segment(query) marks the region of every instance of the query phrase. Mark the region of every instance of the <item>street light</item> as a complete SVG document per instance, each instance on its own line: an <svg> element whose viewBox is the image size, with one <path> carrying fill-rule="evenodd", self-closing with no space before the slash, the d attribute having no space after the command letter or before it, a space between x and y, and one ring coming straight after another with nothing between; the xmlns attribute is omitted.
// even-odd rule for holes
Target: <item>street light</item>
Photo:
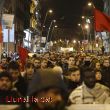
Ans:
<svg viewBox="0 0 110 110"><path fill-rule="evenodd" d="M53 27L57 28L59 26L56 25Z"/></svg>
<svg viewBox="0 0 110 110"><path fill-rule="evenodd" d="M56 21L57 20L53 20L54 24Z"/></svg>
<svg viewBox="0 0 110 110"><path fill-rule="evenodd" d="M74 45L76 42L76 40L73 40Z"/></svg>
<svg viewBox="0 0 110 110"><path fill-rule="evenodd" d="M91 7L95 8L94 4L92 3L94 2L88 2L88 6Z"/></svg>
<svg viewBox="0 0 110 110"><path fill-rule="evenodd" d="M86 16L82 16L82 19L86 18L84 17Z"/></svg>
<svg viewBox="0 0 110 110"><path fill-rule="evenodd" d="M56 20L52 20L49 27L47 37L47 41L48 43L48 39L50 32L52 25L52 24L56 22Z"/></svg>
<svg viewBox="0 0 110 110"><path fill-rule="evenodd" d="M91 7L92 6L92 2L88 2L88 6Z"/></svg>
<svg viewBox="0 0 110 110"><path fill-rule="evenodd" d="M87 25L86 23L85 28L88 29L89 27L88 23Z"/></svg>
<svg viewBox="0 0 110 110"><path fill-rule="evenodd" d="M78 24L78 26L81 26L81 24Z"/></svg>
<svg viewBox="0 0 110 110"><path fill-rule="evenodd" d="M43 28L45 25L46 20L49 12L51 15L53 13L53 9L52 11L51 9L47 11L45 16L44 21L42 27L41 34L43 32Z"/></svg>
<svg viewBox="0 0 110 110"><path fill-rule="evenodd" d="M43 28L45 28L45 23L49 12L51 15L53 13L53 9L52 11L51 9L47 11L44 19L41 31L40 43L41 45L41 38L43 35Z"/></svg>
<svg viewBox="0 0 110 110"><path fill-rule="evenodd" d="M47 12L52 13L53 13L53 9L52 11L51 9Z"/></svg>

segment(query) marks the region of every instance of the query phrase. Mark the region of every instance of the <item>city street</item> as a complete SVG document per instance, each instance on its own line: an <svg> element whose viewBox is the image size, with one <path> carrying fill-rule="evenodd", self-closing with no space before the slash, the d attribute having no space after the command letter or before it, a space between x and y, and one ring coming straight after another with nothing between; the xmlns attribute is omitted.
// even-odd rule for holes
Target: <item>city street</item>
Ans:
<svg viewBox="0 0 110 110"><path fill-rule="evenodd" d="M110 0L0 0L0 110L109 110L110 108L110 42Z"/></svg>

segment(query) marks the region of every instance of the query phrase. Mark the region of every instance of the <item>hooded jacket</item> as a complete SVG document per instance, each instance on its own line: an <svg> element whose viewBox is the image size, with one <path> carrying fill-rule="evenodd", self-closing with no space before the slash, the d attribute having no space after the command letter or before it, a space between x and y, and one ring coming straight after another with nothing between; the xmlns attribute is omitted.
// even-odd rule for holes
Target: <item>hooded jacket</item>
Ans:
<svg viewBox="0 0 110 110"><path fill-rule="evenodd" d="M62 94L61 93L62 97L66 91L66 87L64 81L63 83L63 79L62 79L60 74L55 71L51 69L47 69L43 70L39 70L35 73L34 74L32 80L29 85L28 90L28 91L27 95L30 96L34 96L35 93L38 93L46 89L55 88L57 88L63 92L61 92ZM27 109L30 110L39 110L39 108L38 108L36 104L36 106L32 105L29 105L31 106ZM61 109L59 110L62 110L64 107L64 104L62 103L63 105L61 105Z"/></svg>
<svg viewBox="0 0 110 110"><path fill-rule="evenodd" d="M64 82L63 81L61 77L61 75L50 69L46 69L48 70L40 70L36 71L36 72L33 76L32 80L29 85L28 90L27 96L28 94L28 96L32 96L34 93L38 93L39 91L44 90L48 88L58 88L63 91L66 91L66 87Z"/></svg>

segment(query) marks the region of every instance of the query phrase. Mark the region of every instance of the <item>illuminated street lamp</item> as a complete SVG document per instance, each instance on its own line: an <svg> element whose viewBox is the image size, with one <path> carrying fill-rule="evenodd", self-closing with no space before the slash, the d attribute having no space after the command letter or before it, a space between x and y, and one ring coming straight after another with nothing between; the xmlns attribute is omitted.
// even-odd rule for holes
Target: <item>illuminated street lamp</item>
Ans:
<svg viewBox="0 0 110 110"><path fill-rule="evenodd" d="M44 19L41 31L40 43L41 45L41 38L43 35L43 28L45 28L45 24L47 17L49 13L52 14L53 13L53 9L52 11L51 9L47 11Z"/></svg>
<svg viewBox="0 0 110 110"><path fill-rule="evenodd" d="M76 40L73 40L74 45L76 42Z"/></svg>
<svg viewBox="0 0 110 110"><path fill-rule="evenodd" d="M56 20L53 20L54 23L56 23Z"/></svg>
<svg viewBox="0 0 110 110"><path fill-rule="evenodd" d="M87 25L86 23L85 28L88 29L89 27L88 23Z"/></svg>
<svg viewBox="0 0 110 110"><path fill-rule="evenodd" d="M48 41L49 36L51 29L51 28L54 22L55 24L56 22L56 20L52 20L50 24L47 36L47 43Z"/></svg>
<svg viewBox="0 0 110 110"><path fill-rule="evenodd" d="M81 24L78 24L78 26L81 26Z"/></svg>
<svg viewBox="0 0 110 110"><path fill-rule="evenodd" d="M52 14L53 13L53 9L52 11L51 9L47 11L45 17L43 25L44 25L47 18L48 13Z"/></svg>
<svg viewBox="0 0 110 110"><path fill-rule="evenodd" d="M94 4L92 2L88 2L88 6L91 7L95 8Z"/></svg>
<svg viewBox="0 0 110 110"><path fill-rule="evenodd" d="M82 16L82 19L86 18L84 17L86 16Z"/></svg>
<svg viewBox="0 0 110 110"><path fill-rule="evenodd" d="M92 6L92 2L89 2L88 5L90 8Z"/></svg>
<svg viewBox="0 0 110 110"><path fill-rule="evenodd" d="M53 13L53 9L52 11L51 9L47 11L45 17L43 25L44 25L47 18L48 13L52 14Z"/></svg>
<svg viewBox="0 0 110 110"><path fill-rule="evenodd" d="M56 25L53 27L57 28L59 26Z"/></svg>
<svg viewBox="0 0 110 110"><path fill-rule="evenodd" d="M53 9L52 11L51 9L47 11L45 16L44 21L43 23L41 32L43 32L43 28L45 25L46 20L49 12L51 15L53 13Z"/></svg>
<svg viewBox="0 0 110 110"><path fill-rule="evenodd" d="M51 9L47 12L52 13L53 13L53 9L52 11Z"/></svg>

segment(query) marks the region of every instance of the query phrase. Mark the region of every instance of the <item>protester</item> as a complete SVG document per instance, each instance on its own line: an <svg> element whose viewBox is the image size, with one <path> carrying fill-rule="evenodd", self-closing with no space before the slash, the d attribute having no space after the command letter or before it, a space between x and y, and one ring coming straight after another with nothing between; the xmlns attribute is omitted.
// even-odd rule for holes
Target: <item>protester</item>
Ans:
<svg viewBox="0 0 110 110"><path fill-rule="evenodd" d="M103 63L103 65L101 69L102 75L102 80L103 84L110 88L110 62L108 58L104 58Z"/></svg>
<svg viewBox="0 0 110 110"><path fill-rule="evenodd" d="M41 61L41 68L39 69L46 69L47 67L48 60L43 58Z"/></svg>
<svg viewBox="0 0 110 110"><path fill-rule="evenodd" d="M68 70L68 76L64 78L66 79L64 79L66 84L67 84L68 88L68 92L70 93L76 88L81 85L81 81L80 70L78 67L74 67Z"/></svg>
<svg viewBox="0 0 110 110"><path fill-rule="evenodd" d="M3 72L1 71L6 71L7 69L8 64L7 59L7 57L2 57L0 65L0 71Z"/></svg>
<svg viewBox="0 0 110 110"><path fill-rule="evenodd" d="M28 90L28 94L31 98L31 96L35 97L39 99L38 102L34 103L30 103L30 105L29 110L64 110L64 102L65 98L64 97L66 94L65 95L66 87L64 83L59 74L54 73L54 71L53 70L49 70L45 69L46 70L41 70L37 71L37 74L34 74L33 78L29 86ZM44 100L39 100L43 98L44 98ZM45 99L47 98L48 100L46 101ZM38 86L39 84L41 86ZM36 85L37 83L38 85Z"/></svg>
<svg viewBox="0 0 110 110"><path fill-rule="evenodd" d="M31 81L34 71L34 64L30 63L27 63L25 66L25 74L24 72L25 76L24 76L28 83Z"/></svg>
<svg viewBox="0 0 110 110"><path fill-rule="evenodd" d="M34 62L33 60L34 68L35 70L40 69L41 63L40 59L39 58L35 58Z"/></svg>
<svg viewBox="0 0 110 110"><path fill-rule="evenodd" d="M68 60L68 69L69 69L75 66L75 60L74 56L70 56Z"/></svg>
<svg viewBox="0 0 110 110"><path fill-rule="evenodd" d="M102 75L101 71L96 69L95 72L96 82L101 83L102 83Z"/></svg>
<svg viewBox="0 0 110 110"><path fill-rule="evenodd" d="M13 87L23 96L25 96L27 91L27 84L25 80L21 75L19 68L19 64L15 61L11 61L8 66L8 72L9 70L11 77L12 75L12 79Z"/></svg>
<svg viewBox="0 0 110 110"><path fill-rule="evenodd" d="M71 93L69 97L69 101L73 104L94 104L92 103L101 104L109 104L110 102L110 89L105 86L98 83L96 83L95 75L95 71L94 73L93 69L89 68L85 70L83 74L84 76L84 81L82 85L77 88Z"/></svg>
<svg viewBox="0 0 110 110"><path fill-rule="evenodd" d="M20 95L18 91L14 90L13 89L12 83L12 79L11 75L7 72L1 72L0 75L0 104L10 104L14 103L9 100L11 96L12 97L15 98L16 97L20 97Z"/></svg>

